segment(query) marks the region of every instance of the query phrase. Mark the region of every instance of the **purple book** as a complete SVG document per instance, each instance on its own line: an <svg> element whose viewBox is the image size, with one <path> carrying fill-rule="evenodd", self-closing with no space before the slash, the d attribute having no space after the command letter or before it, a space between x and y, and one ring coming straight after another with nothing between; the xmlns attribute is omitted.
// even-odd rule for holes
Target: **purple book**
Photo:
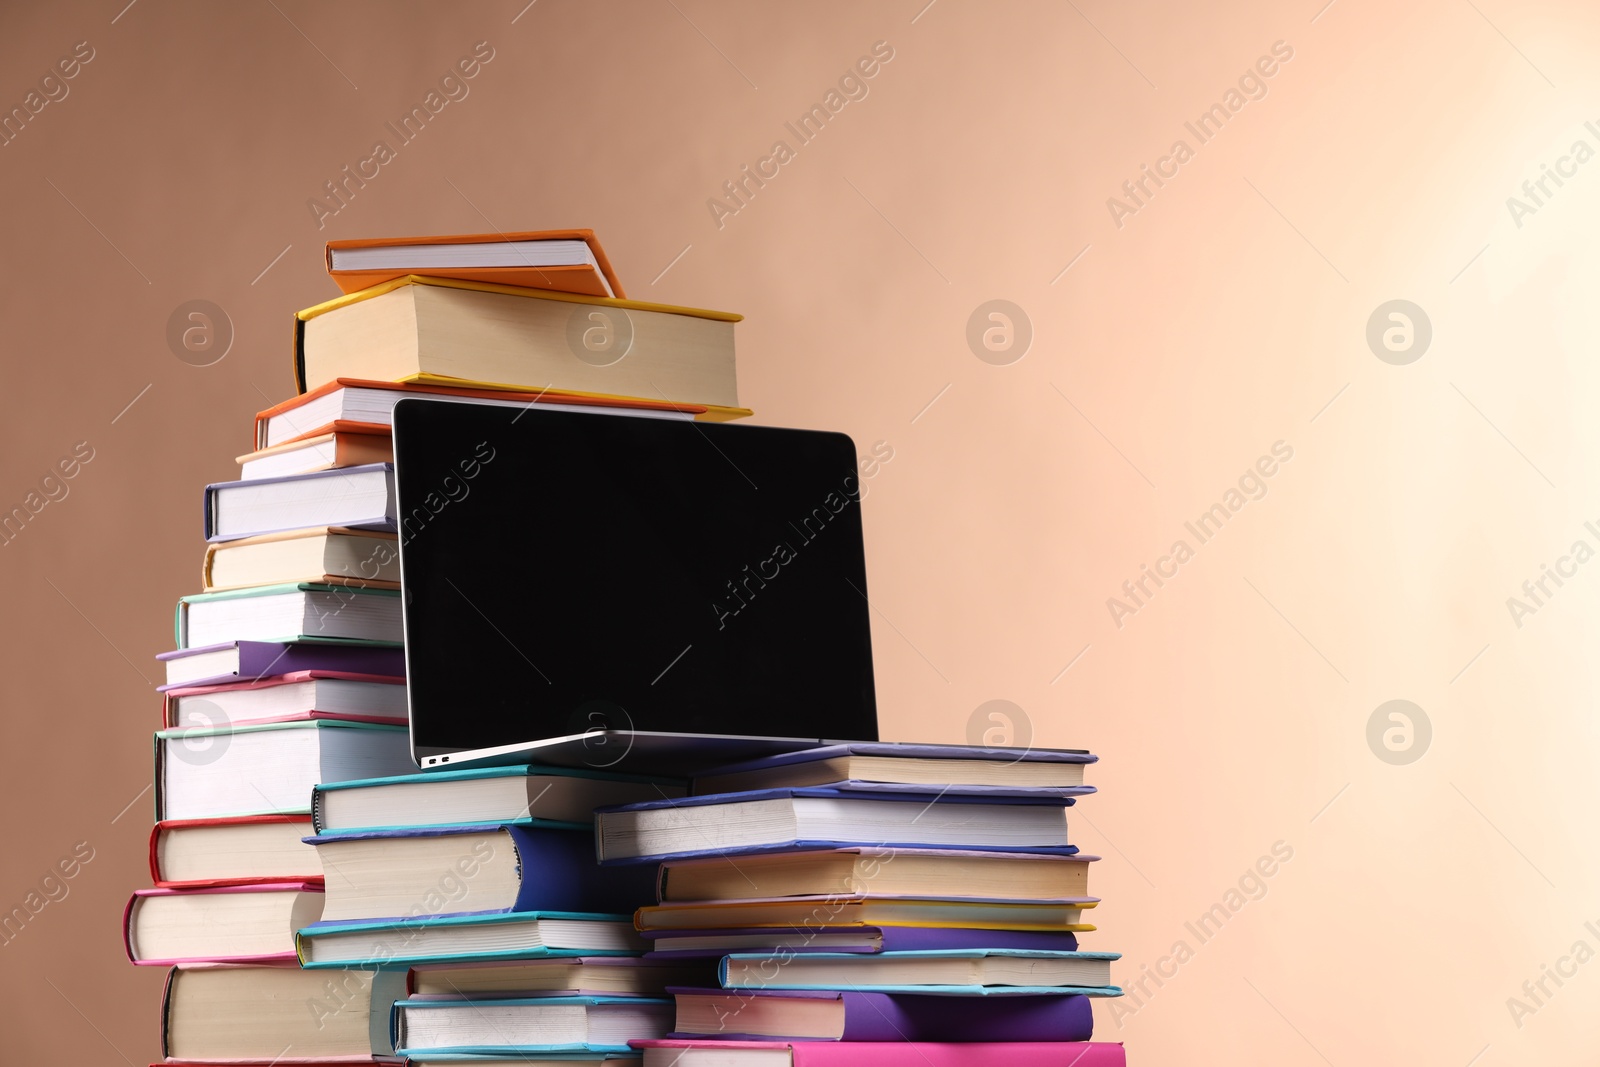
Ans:
<svg viewBox="0 0 1600 1067"><path fill-rule="evenodd" d="M641 933L653 946L647 957L660 959L717 958L733 952L826 952L943 951L980 948L1022 950L1077 951L1078 941L1071 931L1015 931L980 929L913 927L819 927L802 929L661 930Z"/></svg>
<svg viewBox="0 0 1600 1067"><path fill-rule="evenodd" d="M241 641L166 652L156 657L166 665L167 680L161 691L177 686L215 685L251 681L306 671L401 677L405 674L404 649L358 643Z"/></svg>
<svg viewBox="0 0 1600 1067"><path fill-rule="evenodd" d="M861 1042L1085 1042L1092 1036L1093 1020L1088 996L1073 994L971 998L938 995L836 991L790 991L695 989L671 988L678 1010L674 1039L715 1037L730 1040L759 1040L786 1039ZM833 1012L823 1012L819 1000L837 1006ZM784 1010L786 1003L804 1009L791 1015ZM803 1033L780 1034L787 1024ZM756 1033L741 1029L741 1017Z"/></svg>

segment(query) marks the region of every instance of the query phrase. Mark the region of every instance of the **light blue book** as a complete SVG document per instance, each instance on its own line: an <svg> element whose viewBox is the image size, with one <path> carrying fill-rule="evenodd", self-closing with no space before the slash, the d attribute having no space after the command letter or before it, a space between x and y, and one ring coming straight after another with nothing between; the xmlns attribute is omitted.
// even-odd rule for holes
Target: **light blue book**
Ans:
<svg viewBox="0 0 1600 1067"><path fill-rule="evenodd" d="M396 1054L413 1057L446 1054L602 1054L631 1052L628 1040L660 1038L672 1029L675 1013L673 1000L637 997L550 997L542 998L484 1000L413 998L395 1002L391 1028Z"/></svg>
<svg viewBox="0 0 1600 1067"><path fill-rule="evenodd" d="M174 623L178 650L246 640L273 642L335 641L395 645L404 643L400 590L312 583L288 583L192 595L179 598Z"/></svg>
<svg viewBox="0 0 1600 1067"><path fill-rule="evenodd" d="M638 956L649 947L637 934L629 915L577 912L510 912L472 915L445 915L414 919L391 919L373 922L321 922L296 933L296 950L303 968L368 968L406 965L585 956Z"/></svg>

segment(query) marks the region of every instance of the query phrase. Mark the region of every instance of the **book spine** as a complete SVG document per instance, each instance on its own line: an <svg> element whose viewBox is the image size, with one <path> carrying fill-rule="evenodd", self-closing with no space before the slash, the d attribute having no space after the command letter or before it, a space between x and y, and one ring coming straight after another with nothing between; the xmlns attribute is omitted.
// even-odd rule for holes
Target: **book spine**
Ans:
<svg viewBox="0 0 1600 1067"><path fill-rule="evenodd" d="M159 885L165 881L162 876L159 859L159 851L160 837L164 830L163 824L158 821L153 825L149 840L148 853L149 866L152 877L152 882Z"/></svg>
<svg viewBox="0 0 1600 1067"><path fill-rule="evenodd" d="M139 960L135 956L132 940L132 919L135 906L140 898L140 893L131 895L125 907L122 920L123 944L126 956L130 963L138 964Z"/></svg>
<svg viewBox="0 0 1600 1067"><path fill-rule="evenodd" d="M164 1060L171 1058L170 1047L171 1019L173 987L179 973L177 967L169 971L163 990L159 1024L159 1042L160 1054Z"/></svg>

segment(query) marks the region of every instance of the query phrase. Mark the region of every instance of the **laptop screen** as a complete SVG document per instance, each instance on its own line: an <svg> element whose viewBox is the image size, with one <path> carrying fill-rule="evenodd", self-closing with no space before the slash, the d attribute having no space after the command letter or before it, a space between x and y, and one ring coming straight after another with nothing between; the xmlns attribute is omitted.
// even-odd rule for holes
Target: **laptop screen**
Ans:
<svg viewBox="0 0 1600 1067"><path fill-rule="evenodd" d="M417 757L527 743L599 730L872 741L877 737L857 460L852 440L844 434L406 398L395 408L394 429L412 750Z"/></svg>

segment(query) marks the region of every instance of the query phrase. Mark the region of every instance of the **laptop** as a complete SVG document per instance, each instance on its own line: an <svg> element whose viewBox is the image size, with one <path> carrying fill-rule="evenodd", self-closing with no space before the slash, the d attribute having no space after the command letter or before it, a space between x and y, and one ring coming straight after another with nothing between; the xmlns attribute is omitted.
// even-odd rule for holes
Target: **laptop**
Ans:
<svg viewBox="0 0 1600 1067"><path fill-rule="evenodd" d="M807 430L697 422L675 413L593 413L406 397L395 408L393 425L412 756L424 770L526 763L682 775L716 764L830 743L878 739L857 458L848 435Z"/></svg>

